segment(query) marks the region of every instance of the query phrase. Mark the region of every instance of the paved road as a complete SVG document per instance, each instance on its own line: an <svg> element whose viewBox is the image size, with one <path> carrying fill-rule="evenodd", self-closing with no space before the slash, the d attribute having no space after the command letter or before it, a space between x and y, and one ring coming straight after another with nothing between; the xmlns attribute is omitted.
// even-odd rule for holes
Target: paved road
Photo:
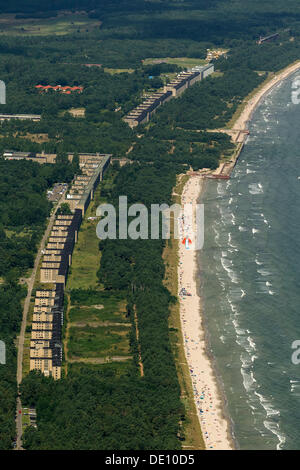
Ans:
<svg viewBox="0 0 300 470"><path fill-rule="evenodd" d="M56 213L61 204L65 201L65 196L64 194L56 207L49 220L47 228L45 232L41 241L35 261L32 273L29 279L26 280L28 292L24 304L22 321L20 333L18 340L17 370L17 383L18 388L22 380L22 366L23 360L24 338L27 320L27 317L33 288L37 271L42 255L42 251L45 247L46 242L50 234L53 224L55 220ZM20 397L17 397L17 408L16 429L17 433L16 450L22 450L22 416L21 412L22 408Z"/></svg>

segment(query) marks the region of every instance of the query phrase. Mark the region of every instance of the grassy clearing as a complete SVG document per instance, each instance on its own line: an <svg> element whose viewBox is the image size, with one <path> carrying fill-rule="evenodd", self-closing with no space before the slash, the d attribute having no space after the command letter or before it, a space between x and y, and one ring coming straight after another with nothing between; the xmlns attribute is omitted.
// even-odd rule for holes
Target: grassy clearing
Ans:
<svg viewBox="0 0 300 470"><path fill-rule="evenodd" d="M191 379L189 369L186 361L182 334L181 329L179 301L176 304L171 306L170 310L169 323L170 338L172 350L174 355L181 392L181 399L185 407L186 421L183 423L185 438L183 445L184 449L203 450L205 446L196 410ZM178 252L178 241L171 238L168 242L163 255L166 268L166 272L164 284L168 288L172 295L177 297L178 293L178 272L177 270L179 261ZM178 181L177 185L174 189L174 202L180 203L180 196L184 186L188 179L188 176L182 176Z"/></svg>
<svg viewBox="0 0 300 470"><path fill-rule="evenodd" d="M125 316L125 312L124 305L120 306L114 302L111 302L111 307L106 305L105 305L103 309L96 308L84 306L76 307L72 307L70 311L70 323L79 322L106 322L129 323Z"/></svg>
<svg viewBox="0 0 300 470"><path fill-rule="evenodd" d="M32 234L32 230L28 229L29 228L24 228L24 229L20 231L21 230L5 229L4 228L5 233L8 238L17 237L23 238Z"/></svg>
<svg viewBox="0 0 300 470"><path fill-rule="evenodd" d="M133 73L134 71L134 69L128 68L123 69L115 68L104 68L104 71L113 75L115 74L126 73Z"/></svg>
<svg viewBox="0 0 300 470"><path fill-rule="evenodd" d="M74 117L85 117L85 108L72 108L67 111Z"/></svg>
<svg viewBox="0 0 300 470"><path fill-rule="evenodd" d="M23 352L22 367L22 376L23 378L29 373L30 369L30 349L31 331L35 301L35 295L32 295L31 298L29 306L26 324L26 328L24 338Z"/></svg>
<svg viewBox="0 0 300 470"><path fill-rule="evenodd" d="M224 76L224 72L216 71L212 73L211 76L214 77L220 77Z"/></svg>
<svg viewBox="0 0 300 470"><path fill-rule="evenodd" d="M22 408L22 426L24 430L27 426L30 426L30 419L29 415L28 408Z"/></svg>
<svg viewBox="0 0 300 470"><path fill-rule="evenodd" d="M86 363L84 364L77 362L70 363L68 367L70 372L80 373L83 368L92 370L96 373L104 374L102 375L107 376L112 376L119 377L130 374L135 372L135 368L131 361L125 361L123 362L114 362L103 364L92 364Z"/></svg>
<svg viewBox="0 0 300 470"><path fill-rule="evenodd" d="M126 317L126 301L119 293L111 291L110 292L100 291L83 291L81 290L76 298L76 291L73 291L72 296L72 307L70 311L70 323L81 322L99 322L122 323L130 323Z"/></svg>
<svg viewBox="0 0 300 470"><path fill-rule="evenodd" d="M76 306L80 306L84 305L91 306L98 304L103 304L109 308L110 302L114 302L116 307L121 300L124 300L123 295L118 292L112 291L99 291L93 290L95 291L89 290L75 290L71 292L72 305Z"/></svg>
<svg viewBox="0 0 300 470"><path fill-rule="evenodd" d="M100 184L95 192L94 199L91 203L84 217L81 227L79 231L78 240L73 251L71 268L70 269L67 284L67 288L69 291L73 289L99 289L102 287L97 276L98 271L100 266L101 254L99 250L99 240L96 233L97 220L88 220L89 217L95 217L97 207L104 200L101 197L101 189L102 185L108 186L113 183L113 178L108 178Z"/></svg>
<svg viewBox="0 0 300 470"><path fill-rule="evenodd" d="M98 357L121 356L126 356L130 355L128 337L128 328L118 326L110 327L102 327L92 328L88 327L80 328L75 328L71 326L69 336L70 338L68 348L69 358L75 357L89 358Z"/></svg>
<svg viewBox="0 0 300 470"><path fill-rule="evenodd" d="M171 64L174 64L183 67L190 68L194 67L198 65L204 65L208 62L207 61L203 59L189 58L185 57L179 58L174 58L166 57L168 58L163 58L159 59L155 58L148 58L144 60L144 65L155 64L155 63L164 62Z"/></svg>
<svg viewBox="0 0 300 470"><path fill-rule="evenodd" d="M94 202L92 202L85 216L78 234L78 240L73 251L72 262L68 279L67 286L69 290L80 288L84 289L99 288L99 281L97 275L97 271L99 270L100 262L99 240L96 234L96 229L97 221L93 220L88 220L88 217L95 216L96 208Z"/></svg>
<svg viewBox="0 0 300 470"><path fill-rule="evenodd" d="M19 136L19 137L30 140L30 141L38 143L43 143L48 142L50 141L49 137L47 133L35 134L28 133L24 136Z"/></svg>
<svg viewBox="0 0 300 470"><path fill-rule="evenodd" d="M18 35L22 36L27 35L35 35L39 36L52 35L64 35L77 32L87 32L100 27L101 22L94 19L90 19L86 14L71 14L66 12L62 12L56 17L43 19L41 18L30 18L16 19L14 14L10 14L0 15L0 34L7 35Z"/></svg>
<svg viewBox="0 0 300 470"><path fill-rule="evenodd" d="M96 229L97 221L89 221L85 219L79 232L78 241L74 249L68 282L68 289L85 288L83 289L95 288L99 288L99 281L97 275L97 271L99 270L100 260L99 241L96 235Z"/></svg>
<svg viewBox="0 0 300 470"><path fill-rule="evenodd" d="M24 336L23 355L22 378L23 377L24 378L30 371L30 348L31 332L26 332Z"/></svg>

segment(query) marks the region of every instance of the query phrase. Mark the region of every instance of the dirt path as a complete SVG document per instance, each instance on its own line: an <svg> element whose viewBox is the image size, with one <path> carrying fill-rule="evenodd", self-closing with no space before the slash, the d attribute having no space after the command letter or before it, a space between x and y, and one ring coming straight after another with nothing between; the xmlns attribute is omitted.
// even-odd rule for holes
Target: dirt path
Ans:
<svg viewBox="0 0 300 470"><path fill-rule="evenodd" d="M144 377L144 370L142 361L141 350L139 339L138 319L137 317L136 308L134 305L134 317L136 332L136 336L138 347L138 353L140 372L141 377Z"/></svg>
<svg viewBox="0 0 300 470"><path fill-rule="evenodd" d="M67 308L65 318L65 320L67 323L65 336L64 341L64 346L63 344L64 349L65 369L65 374L67 377L68 371L68 361L69 363L68 356L68 349L69 331L70 329L69 314L71 306L70 294L65 292L65 294L67 298L67 303L68 301Z"/></svg>
<svg viewBox="0 0 300 470"><path fill-rule="evenodd" d="M94 328L103 327L131 327L131 324L127 322L127 323L105 321L83 321L79 322L73 322L70 326L79 328L86 327Z"/></svg>
<svg viewBox="0 0 300 470"><path fill-rule="evenodd" d="M18 337L17 362L17 381L18 389L22 379L23 354L24 346L24 337L26 328L27 318L33 288L37 271L42 255L42 251L45 247L46 242L49 236L55 220L56 213L61 204L65 201L65 196L63 195L51 216L49 220L48 225L39 246L33 269L30 278L26 279L25 281L27 285L27 294L23 308L23 314L20 333ZM16 450L22 450L22 413L21 415L22 407L20 396L18 390L17 408L16 429L17 433Z"/></svg>
<svg viewBox="0 0 300 470"><path fill-rule="evenodd" d="M91 358L73 357L72 359L68 359L69 364L70 363L76 363L80 362L81 363L102 364L114 362L124 362L132 359L132 356L110 356L108 357L99 357Z"/></svg>

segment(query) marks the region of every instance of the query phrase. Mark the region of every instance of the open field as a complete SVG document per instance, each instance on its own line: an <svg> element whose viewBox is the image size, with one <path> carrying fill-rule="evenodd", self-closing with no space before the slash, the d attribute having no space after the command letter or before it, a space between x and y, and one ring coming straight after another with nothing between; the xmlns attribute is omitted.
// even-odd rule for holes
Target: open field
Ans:
<svg viewBox="0 0 300 470"><path fill-rule="evenodd" d="M78 240L75 246L72 257L72 262L67 283L67 289L70 291L74 289L98 289L102 287L97 275L100 265L101 254L99 250L99 240L97 237L96 232L97 220L88 220L89 217L95 217L97 206L106 200L101 195L101 190L102 186L109 188L113 183L113 176L107 174L103 182L98 187L94 195L94 199L91 203L84 217L79 233Z"/></svg>
<svg viewBox="0 0 300 470"><path fill-rule="evenodd" d="M71 108L71 109L67 111L74 117L85 117L85 108Z"/></svg>
<svg viewBox="0 0 300 470"><path fill-rule="evenodd" d="M94 19L90 19L85 13L73 14L66 12L61 12L57 17L47 18L24 18L16 19L14 14L6 14L0 15L0 34L17 35L36 35L40 36L47 35L63 35L73 33L79 31L83 32L92 30L100 27L101 22Z"/></svg>
<svg viewBox="0 0 300 470"><path fill-rule="evenodd" d="M161 59L153 58L148 58L143 61L144 66L145 65L154 64L163 62L171 64L175 64L182 67L190 68L194 67L198 65L204 65L208 62L207 61L203 59L191 58L184 57L180 58L172 58L169 57L165 58L159 58Z"/></svg>
<svg viewBox="0 0 300 470"><path fill-rule="evenodd" d="M119 311L120 307L116 303L112 301L109 305L103 305L103 308L100 308L100 305L95 307L82 306L78 307L72 307L70 311L70 322L74 323L83 322L108 322L127 323L128 321L125 317L125 312Z"/></svg>
<svg viewBox="0 0 300 470"><path fill-rule="evenodd" d="M23 378L29 373L30 369L30 345L31 335L31 331L27 332L27 330L24 336L24 341L23 360L23 366L22 370ZM27 322L27 327L29 324L29 322Z"/></svg>
<svg viewBox="0 0 300 470"><path fill-rule="evenodd" d="M74 357L91 358L98 357L121 356L126 356L130 355L128 337L129 330L125 327L116 326L106 327L99 327L93 328L89 327L79 328L71 326L69 339L68 350L70 358Z"/></svg>
<svg viewBox="0 0 300 470"><path fill-rule="evenodd" d="M73 302L68 314L68 336L67 340L68 360L71 361L85 362L85 358L96 366L102 362L106 362L110 358L114 358L114 360L126 360L130 354L128 337L131 325L126 316L125 301L121 298L119 294L111 292L87 291L79 291L79 294L73 291L72 296Z"/></svg>
<svg viewBox="0 0 300 470"><path fill-rule="evenodd" d="M101 197L101 189L102 185L108 186L112 183L111 179L106 177L106 179L100 184L95 192L93 201L91 201L90 205L85 215L79 232L78 239L73 252L72 261L67 283L67 289L69 290L81 288L82 289L96 289L102 288L97 275L100 265L101 254L99 250L99 240L97 237L96 232L97 220L88 220L89 217L95 217L97 208L100 203L104 201Z"/></svg>
<svg viewBox="0 0 300 470"><path fill-rule="evenodd" d="M123 361L121 362L108 362L104 364L96 364L88 363L74 362L70 363L68 367L70 372L79 372L83 368L92 370L96 372L100 372L105 375L110 376L115 375L113 376L120 377L126 375L131 371L135 371L132 361Z"/></svg>
<svg viewBox="0 0 300 470"><path fill-rule="evenodd" d="M99 240L96 235L96 229L97 221L90 221L86 218L91 215L90 207L80 229L78 237L78 241L74 249L70 271L67 284L68 290L80 288L86 289L99 287L99 282L97 276L97 272L99 269L100 261Z"/></svg>
<svg viewBox="0 0 300 470"><path fill-rule="evenodd" d="M34 134L28 133L26 135L22 136L18 136L19 137L30 140L30 141L35 142L40 144L43 143L48 142L50 141L49 137L47 133L38 134ZM17 137L17 135L15 136Z"/></svg>
<svg viewBox="0 0 300 470"><path fill-rule="evenodd" d="M104 68L104 71L113 75L115 74L126 73L133 73L134 71L134 69L128 68L121 69L115 68Z"/></svg>
<svg viewBox="0 0 300 470"><path fill-rule="evenodd" d="M23 428L28 427L26 426L30 426L30 419L28 411L28 408L22 408L22 424Z"/></svg>

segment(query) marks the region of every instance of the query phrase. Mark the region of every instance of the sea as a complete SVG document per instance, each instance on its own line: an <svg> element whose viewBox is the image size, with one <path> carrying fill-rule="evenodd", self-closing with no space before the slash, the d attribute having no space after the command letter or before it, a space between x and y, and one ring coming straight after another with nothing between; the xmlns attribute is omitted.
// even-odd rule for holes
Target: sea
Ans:
<svg viewBox="0 0 300 470"><path fill-rule="evenodd" d="M210 348L226 402L226 408L229 415L236 444L239 449L276 450L300 450L300 366L297 362L300 338L300 105L292 102L292 86L296 77L300 75L300 71L278 85L267 94L255 111L249 125L250 134L230 180L206 180L200 200L204 205L205 216L204 247L198 252L199 278L199 288L202 299L202 309Z"/></svg>

